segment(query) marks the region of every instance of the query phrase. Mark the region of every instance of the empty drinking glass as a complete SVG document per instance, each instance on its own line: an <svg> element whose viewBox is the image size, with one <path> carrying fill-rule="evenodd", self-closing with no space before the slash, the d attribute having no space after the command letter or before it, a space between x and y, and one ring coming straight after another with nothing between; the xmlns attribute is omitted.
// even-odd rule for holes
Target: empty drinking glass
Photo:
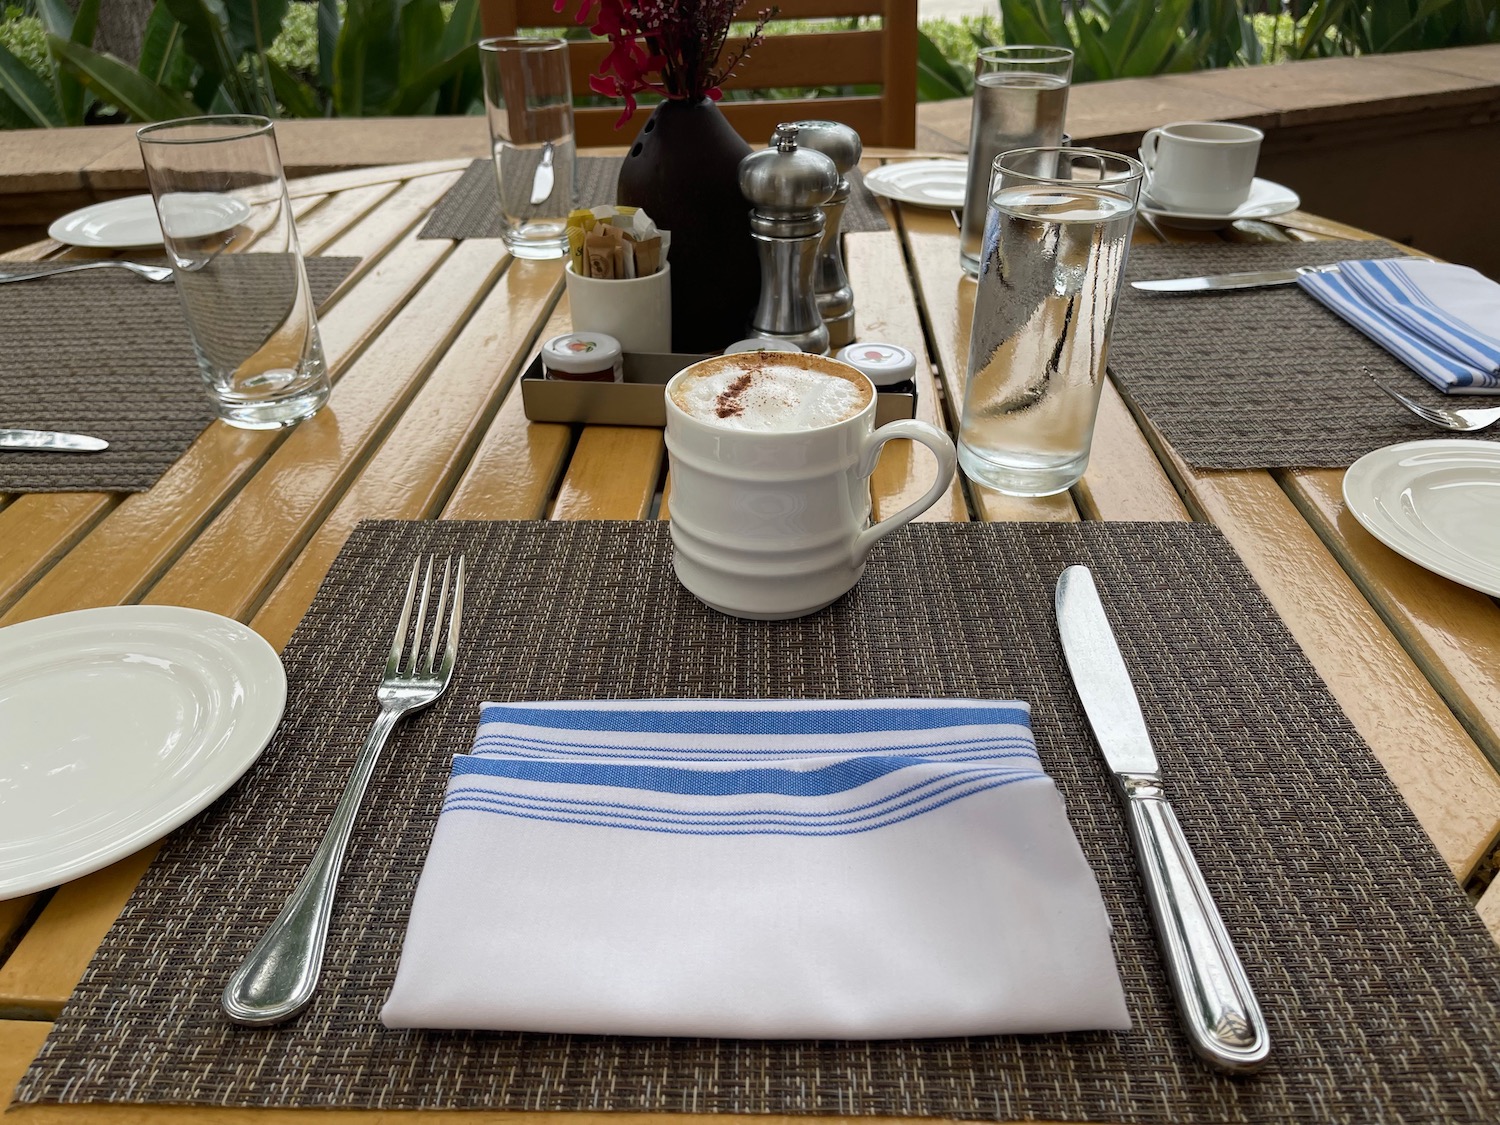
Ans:
<svg viewBox="0 0 1500 1125"><path fill-rule="evenodd" d="M988 194L994 161L1003 152L1014 149L1057 146L1062 138L1074 53L1069 49L1050 46L999 46L980 49L977 59L971 122L971 141L965 202L961 222L960 248L962 269L970 276L977 276L989 198Z"/></svg>
<svg viewBox="0 0 1500 1125"><path fill-rule="evenodd" d="M576 150L567 42L559 38L496 37L479 41L487 112L498 185L505 242L514 256L534 259L561 258L567 250L566 219L574 204Z"/></svg>
<svg viewBox="0 0 1500 1125"><path fill-rule="evenodd" d="M283 428L312 415L329 399L330 387L314 310L271 120L255 115L224 115L175 120L144 127L137 134L175 282L199 365L219 418L235 426L258 429Z"/></svg>
<svg viewBox="0 0 1500 1125"><path fill-rule="evenodd" d="M1038 496L1062 492L1080 479L1087 465L1112 328L1144 170L1138 161L1101 150L1056 147L1011 151L997 158L974 314L959 445L959 464L971 479L1010 494Z"/></svg>

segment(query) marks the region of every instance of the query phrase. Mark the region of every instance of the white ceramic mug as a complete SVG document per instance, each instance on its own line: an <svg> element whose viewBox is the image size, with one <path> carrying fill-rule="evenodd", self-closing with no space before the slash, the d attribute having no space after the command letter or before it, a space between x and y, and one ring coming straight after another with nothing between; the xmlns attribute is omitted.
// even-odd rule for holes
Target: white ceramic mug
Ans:
<svg viewBox="0 0 1500 1125"><path fill-rule="evenodd" d="M578 331L602 333L618 339L624 352L666 353L671 351L672 324L671 305L670 263L666 263L658 272L643 278L625 279L596 279L575 274L570 261L565 270L565 281L573 328Z"/></svg>
<svg viewBox="0 0 1500 1125"><path fill-rule="evenodd" d="M1254 127L1223 122L1181 122L1149 130L1143 138L1139 156L1148 173L1147 194L1150 202L1176 211L1226 215L1249 199L1263 133Z"/></svg>
<svg viewBox="0 0 1500 1125"><path fill-rule="evenodd" d="M850 366L819 356L776 353L775 359L816 370L837 369L869 388L868 403L841 421L811 429L741 430L709 422L686 412L674 398L673 390L694 374L709 369L740 370L765 358L750 353L711 358L684 369L666 386L666 442L671 464L670 522L676 575L687 589L712 608L739 617L774 620L803 616L829 605L857 584L874 544L934 504L951 485L957 456L951 438L927 423L903 419L875 429L876 394L865 376ZM923 497L872 527L869 479L884 443L903 437L925 444L937 457L936 481Z"/></svg>

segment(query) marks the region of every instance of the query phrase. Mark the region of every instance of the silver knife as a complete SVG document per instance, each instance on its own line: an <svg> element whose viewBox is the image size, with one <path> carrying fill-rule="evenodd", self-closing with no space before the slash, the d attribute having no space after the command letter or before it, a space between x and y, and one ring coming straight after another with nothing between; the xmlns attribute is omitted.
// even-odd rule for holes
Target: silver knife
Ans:
<svg viewBox="0 0 1500 1125"><path fill-rule="evenodd" d="M1204 1060L1233 1073L1253 1070L1265 1062L1269 1051L1269 1030L1225 928L1164 791L1155 752L1132 684L1089 570L1077 565L1064 569L1056 588L1056 613L1063 650L1084 710L1125 804L1129 828L1180 1014L1193 1048Z"/></svg>
<svg viewBox="0 0 1500 1125"><path fill-rule="evenodd" d="M63 452L94 452L108 449L108 441L91 436L51 431L24 429L0 429L0 449L12 449Z"/></svg>
<svg viewBox="0 0 1500 1125"><path fill-rule="evenodd" d="M1197 292L1231 290L1282 285L1295 283L1302 275L1318 273L1338 273L1337 264L1314 267L1305 266L1287 269L1130 282L1132 287L1141 290L1157 292Z"/></svg>
<svg viewBox="0 0 1500 1125"><path fill-rule="evenodd" d="M555 179L553 167L554 147L551 141L545 143L539 164L535 171L530 200L531 205L540 205L546 203L553 191Z"/></svg>

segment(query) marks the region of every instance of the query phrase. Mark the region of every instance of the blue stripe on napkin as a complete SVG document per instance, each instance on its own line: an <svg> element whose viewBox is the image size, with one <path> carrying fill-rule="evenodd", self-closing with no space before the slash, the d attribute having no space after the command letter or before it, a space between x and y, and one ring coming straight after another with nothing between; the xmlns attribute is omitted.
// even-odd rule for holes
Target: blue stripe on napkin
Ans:
<svg viewBox="0 0 1500 1125"><path fill-rule="evenodd" d="M1339 267L1352 286L1370 303L1377 305L1392 318L1439 349L1476 365L1489 374L1500 374L1500 340L1439 307L1407 272L1408 264L1399 260L1347 261ZM1474 271L1464 271L1475 274L1476 285L1488 281Z"/></svg>
<svg viewBox="0 0 1500 1125"><path fill-rule="evenodd" d="M1435 347L1411 332L1367 301L1336 273L1310 271L1299 275L1298 283L1303 289L1347 322L1390 352L1441 390L1500 387L1500 379Z"/></svg>
<svg viewBox="0 0 1500 1125"><path fill-rule="evenodd" d="M635 733L785 735L810 734L846 734L929 729L972 724L1026 725L1030 722L1029 708L1019 705L952 707L873 707L823 708L814 704L784 709L705 709L664 710L557 708L531 708L516 705L486 704L481 713L481 723L503 722L564 730L622 731Z"/></svg>

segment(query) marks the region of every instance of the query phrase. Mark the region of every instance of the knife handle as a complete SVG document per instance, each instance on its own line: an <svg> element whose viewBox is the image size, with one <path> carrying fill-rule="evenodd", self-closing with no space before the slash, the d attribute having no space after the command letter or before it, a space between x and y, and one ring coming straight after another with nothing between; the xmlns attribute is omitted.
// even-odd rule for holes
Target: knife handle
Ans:
<svg viewBox="0 0 1500 1125"><path fill-rule="evenodd" d="M1264 1018L1219 914L1174 813L1156 777L1122 776L1130 829L1180 1014L1194 1051L1220 1069L1237 1072L1253 1071L1267 1059L1270 1043Z"/></svg>

